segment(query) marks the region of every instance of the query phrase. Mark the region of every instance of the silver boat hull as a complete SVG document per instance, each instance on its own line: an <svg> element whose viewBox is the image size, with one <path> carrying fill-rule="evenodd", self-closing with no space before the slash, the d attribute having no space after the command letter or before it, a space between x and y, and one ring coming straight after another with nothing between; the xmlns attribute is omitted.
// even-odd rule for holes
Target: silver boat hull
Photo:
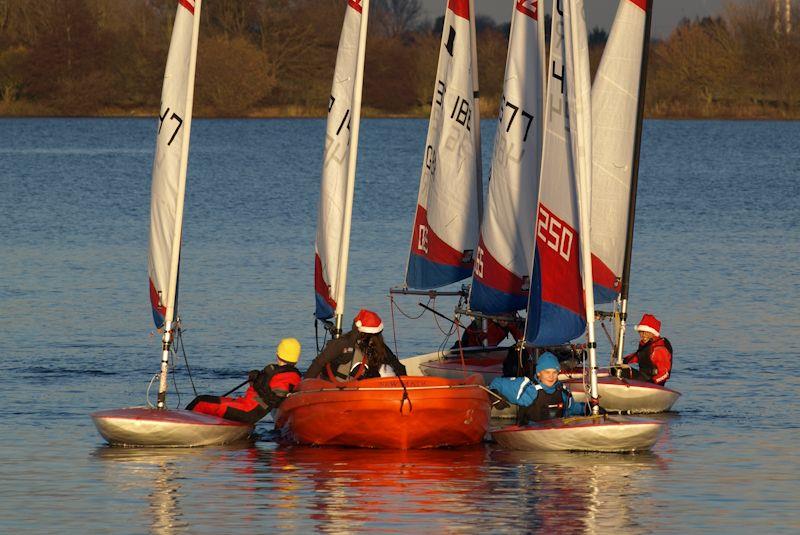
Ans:
<svg viewBox="0 0 800 535"><path fill-rule="evenodd" d="M247 438L252 433L254 426L191 411L166 409L162 410L143 407L132 407L127 408L99 411L91 414L92 420L101 435L110 445L140 447L185 447L227 444Z"/></svg>
<svg viewBox="0 0 800 535"><path fill-rule="evenodd" d="M607 452L632 452L649 450L655 444L663 430L664 424L658 421L618 416L602 416L598 417L582 417L558 419L539 422L525 426L511 426L491 431L491 435L501 448L513 450L540 451L584 451Z"/></svg>
<svg viewBox="0 0 800 535"><path fill-rule="evenodd" d="M598 379L598 391L600 404L606 411L629 413L656 413L669 411L681 395L680 393L665 387L646 382L622 379L614 377L605 377ZM576 401L586 401L587 397L581 378L565 381Z"/></svg>

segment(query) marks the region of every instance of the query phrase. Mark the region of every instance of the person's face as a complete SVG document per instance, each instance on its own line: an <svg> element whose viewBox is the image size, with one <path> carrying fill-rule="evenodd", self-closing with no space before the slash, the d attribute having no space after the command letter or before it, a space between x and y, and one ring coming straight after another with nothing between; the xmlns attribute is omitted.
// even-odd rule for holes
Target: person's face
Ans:
<svg viewBox="0 0 800 535"><path fill-rule="evenodd" d="M642 344L646 343L655 338L655 337L656 336L649 332L645 331L640 331L639 330L640 340Z"/></svg>
<svg viewBox="0 0 800 535"><path fill-rule="evenodd" d="M554 369L548 369L538 372L537 376L541 384L549 388L554 385L557 380L558 376L558 371Z"/></svg>

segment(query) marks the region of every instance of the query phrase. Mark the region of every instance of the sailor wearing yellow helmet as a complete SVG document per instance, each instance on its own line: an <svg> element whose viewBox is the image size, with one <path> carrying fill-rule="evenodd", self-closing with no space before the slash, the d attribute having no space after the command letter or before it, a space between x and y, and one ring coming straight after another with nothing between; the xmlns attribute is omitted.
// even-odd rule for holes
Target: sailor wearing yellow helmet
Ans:
<svg viewBox="0 0 800 535"><path fill-rule="evenodd" d="M301 380L301 375L296 366L301 353L301 344L296 338L284 338L279 344L276 351L276 362L269 364L261 370L251 370L248 375L249 386L244 395L236 398L221 396L203 395L196 397L185 409L246 423L254 424L279 405L296 387Z"/></svg>

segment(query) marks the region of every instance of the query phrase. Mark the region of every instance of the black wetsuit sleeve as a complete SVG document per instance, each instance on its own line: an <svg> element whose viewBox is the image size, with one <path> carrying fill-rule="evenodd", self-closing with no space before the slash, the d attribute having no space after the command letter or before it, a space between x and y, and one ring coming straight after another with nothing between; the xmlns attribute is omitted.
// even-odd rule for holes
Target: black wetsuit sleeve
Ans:
<svg viewBox="0 0 800 535"><path fill-rule="evenodd" d="M350 355L344 354L343 351L350 343L349 339L346 335L334 340L329 341L318 356L314 359L304 375L305 378L318 378L325 370L325 365L330 364L334 368L349 359Z"/></svg>
<svg viewBox="0 0 800 535"><path fill-rule="evenodd" d="M406 376L407 372L406 367L401 363L396 355L386 345L386 350L388 357L388 364L390 365L397 376Z"/></svg>

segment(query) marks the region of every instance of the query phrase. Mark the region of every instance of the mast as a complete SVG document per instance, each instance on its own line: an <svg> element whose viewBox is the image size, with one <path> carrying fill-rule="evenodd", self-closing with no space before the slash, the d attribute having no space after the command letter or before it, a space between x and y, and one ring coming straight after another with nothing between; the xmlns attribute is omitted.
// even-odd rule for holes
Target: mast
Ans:
<svg viewBox="0 0 800 535"><path fill-rule="evenodd" d="M590 238L591 176L592 170L591 86L583 4L583 0L569 0L566 4L565 16L569 23L569 30L565 31L567 62L568 67L567 72L573 75L572 83L568 85L570 112L570 127L578 195L579 240L587 330L587 348L589 353L590 373L590 403L594 414L599 414L598 399L596 347L594 324L595 308L594 301Z"/></svg>
<svg viewBox="0 0 800 535"><path fill-rule="evenodd" d="M335 316L336 330L336 338L341 334L344 310L345 292L349 254L349 248L357 156L361 109L367 28L369 5L369 0L363 0L359 36L359 45L356 68L354 93L352 109L353 116L348 161L346 195L343 218L342 234L340 248Z"/></svg>
<svg viewBox="0 0 800 535"><path fill-rule="evenodd" d="M474 0L469 0L471 61L472 67L473 101L473 105L474 111L472 116L475 151L475 156L478 180L476 180L477 196L477 206L479 226L483 219L483 197L482 174L482 157L481 142L480 119L480 98L477 51L476 24L476 14L474 8Z"/></svg>
<svg viewBox="0 0 800 535"><path fill-rule="evenodd" d="M173 239L168 288L168 300L166 306L160 373L159 390L157 400L157 408L164 409L166 400L168 365L175 315L175 300L177 288L185 192L193 101L196 60L202 0L195 0L192 12L193 16L193 30L190 51L183 125L185 138L182 142L179 169L179 179L176 203L175 230Z"/></svg>
<svg viewBox="0 0 800 535"><path fill-rule="evenodd" d="M617 364L622 364L624 349L624 339L627 316L627 304L629 292L630 272L634 231L636 201L638 182L638 175L642 134L645 91L650 39L653 0L646 0L645 20L638 94L636 126L632 166L632 172L627 227L627 231L621 287L619 299L619 316L620 320L615 347Z"/></svg>

